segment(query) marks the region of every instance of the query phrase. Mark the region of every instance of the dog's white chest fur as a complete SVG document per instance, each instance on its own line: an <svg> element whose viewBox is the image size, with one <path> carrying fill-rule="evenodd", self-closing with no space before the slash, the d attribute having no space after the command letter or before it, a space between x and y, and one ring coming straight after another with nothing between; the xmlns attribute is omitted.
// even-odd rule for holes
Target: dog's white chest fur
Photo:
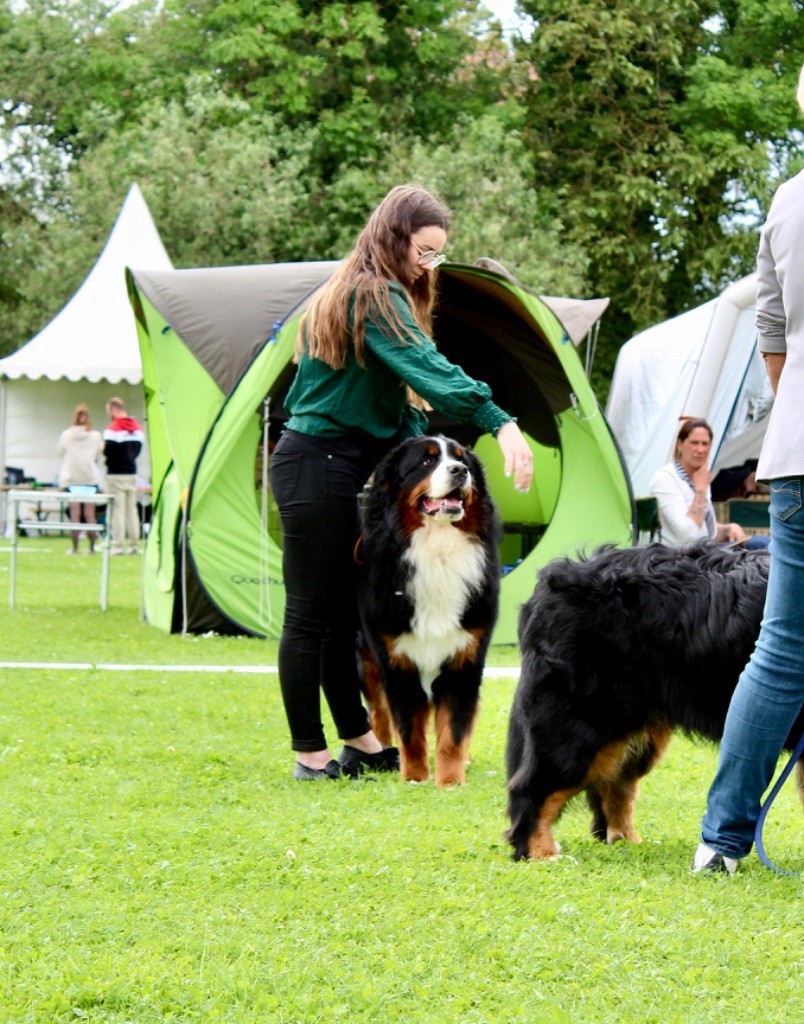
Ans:
<svg viewBox="0 0 804 1024"><path fill-rule="evenodd" d="M431 696L431 687L445 661L471 644L474 637L459 624L470 595L481 588L484 579L485 553L481 544L470 534L444 522L426 522L412 536L410 547L403 557L413 569L405 591L414 608L411 631L398 636L394 646L395 653L406 657L418 667L422 688Z"/></svg>

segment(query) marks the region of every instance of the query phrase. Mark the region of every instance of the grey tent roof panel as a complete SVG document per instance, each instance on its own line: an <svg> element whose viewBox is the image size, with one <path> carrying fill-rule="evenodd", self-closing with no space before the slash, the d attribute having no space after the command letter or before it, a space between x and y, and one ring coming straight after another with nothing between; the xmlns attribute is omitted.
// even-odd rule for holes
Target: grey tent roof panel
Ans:
<svg viewBox="0 0 804 1024"><path fill-rule="evenodd" d="M334 261L156 271L131 269L130 273L136 285L226 394L230 393L245 369L271 335L277 323L282 324L303 305L331 275L338 264Z"/></svg>

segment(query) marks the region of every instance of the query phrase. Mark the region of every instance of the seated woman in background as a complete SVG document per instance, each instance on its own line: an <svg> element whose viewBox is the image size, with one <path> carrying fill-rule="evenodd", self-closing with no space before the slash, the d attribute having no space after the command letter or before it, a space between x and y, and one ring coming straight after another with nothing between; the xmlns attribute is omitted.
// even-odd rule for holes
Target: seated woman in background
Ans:
<svg viewBox="0 0 804 1024"><path fill-rule="evenodd" d="M673 462L666 464L653 477L650 487L651 494L657 499L662 525L662 542L672 546L679 546L699 540L709 540L719 543L738 543L747 548L766 548L770 537L760 535L749 537L737 523L717 524L710 493L712 475L709 464L713 433L707 421L700 419L688 419L682 424L677 439Z"/></svg>

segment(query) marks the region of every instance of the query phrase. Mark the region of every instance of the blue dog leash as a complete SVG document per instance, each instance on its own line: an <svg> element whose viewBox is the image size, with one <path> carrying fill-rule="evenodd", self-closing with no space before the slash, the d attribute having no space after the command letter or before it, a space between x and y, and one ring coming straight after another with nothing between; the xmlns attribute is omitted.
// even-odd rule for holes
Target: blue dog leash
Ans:
<svg viewBox="0 0 804 1024"><path fill-rule="evenodd" d="M778 794L783 784L800 758L804 757L804 733L799 740L797 746L761 808L760 814L756 824L754 841L759 856L762 863L776 873L789 876L797 876L801 873L782 869L773 864L765 851L762 839L762 832L767 815L772 803Z"/></svg>

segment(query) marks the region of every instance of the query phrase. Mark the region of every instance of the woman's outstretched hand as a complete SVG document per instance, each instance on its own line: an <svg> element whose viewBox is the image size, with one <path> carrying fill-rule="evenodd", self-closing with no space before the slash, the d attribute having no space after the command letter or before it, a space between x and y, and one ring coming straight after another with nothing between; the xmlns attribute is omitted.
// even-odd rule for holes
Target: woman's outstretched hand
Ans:
<svg viewBox="0 0 804 1024"><path fill-rule="evenodd" d="M533 454L517 424L510 420L500 428L496 436L504 457L504 472L507 477L513 476L516 489L521 492L527 492L530 488L533 475Z"/></svg>

